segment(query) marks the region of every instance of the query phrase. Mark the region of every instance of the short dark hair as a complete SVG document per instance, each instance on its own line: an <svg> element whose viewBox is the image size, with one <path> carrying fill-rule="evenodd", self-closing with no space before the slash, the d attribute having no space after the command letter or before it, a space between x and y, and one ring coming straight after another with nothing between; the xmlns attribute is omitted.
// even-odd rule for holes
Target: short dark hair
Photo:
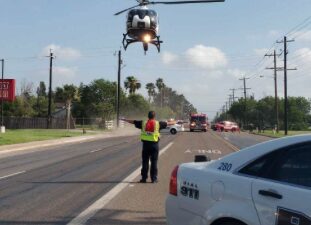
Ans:
<svg viewBox="0 0 311 225"><path fill-rule="evenodd" d="M155 112L153 111L149 111L148 116L149 119L154 119L155 117Z"/></svg>

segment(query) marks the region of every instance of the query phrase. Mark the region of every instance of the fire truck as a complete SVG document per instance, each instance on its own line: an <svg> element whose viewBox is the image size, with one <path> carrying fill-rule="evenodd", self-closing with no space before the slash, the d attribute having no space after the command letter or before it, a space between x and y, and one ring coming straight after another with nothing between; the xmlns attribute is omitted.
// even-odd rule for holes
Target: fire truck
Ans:
<svg viewBox="0 0 311 225"><path fill-rule="evenodd" d="M198 130L206 132L207 130L208 123L208 119L206 114L195 114L191 113L190 116L190 132L193 132L194 130Z"/></svg>

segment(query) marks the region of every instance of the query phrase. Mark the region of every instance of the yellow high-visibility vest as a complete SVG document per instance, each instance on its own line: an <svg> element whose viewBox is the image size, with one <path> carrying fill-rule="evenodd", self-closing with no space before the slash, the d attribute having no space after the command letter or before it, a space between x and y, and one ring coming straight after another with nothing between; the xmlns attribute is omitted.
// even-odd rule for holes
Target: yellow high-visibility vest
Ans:
<svg viewBox="0 0 311 225"><path fill-rule="evenodd" d="M158 142L160 135L160 131L159 133L160 127L160 125L158 121L156 121L154 132L151 132L145 131L146 126L147 122L147 121L143 121L142 123L141 136L141 140L143 141Z"/></svg>

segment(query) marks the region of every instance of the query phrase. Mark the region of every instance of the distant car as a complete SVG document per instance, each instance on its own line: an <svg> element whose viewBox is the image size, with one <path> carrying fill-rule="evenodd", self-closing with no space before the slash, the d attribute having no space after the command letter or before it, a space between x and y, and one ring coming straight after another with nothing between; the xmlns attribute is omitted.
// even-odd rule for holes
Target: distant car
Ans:
<svg viewBox="0 0 311 225"><path fill-rule="evenodd" d="M311 135L306 135L287 137L252 146L214 161L195 163L187 163L176 166L171 175L169 194L166 201L166 216L168 225L311 225Z"/></svg>
<svg viewBox="0 0 311 225"><path fill-rule="evenodd" d="M233 132L237 132L235 131L240 132L240 128L237 123L233 122L232 121L231 127L231 131Z"/></svg>
<svg viewBox="0 0 311 225"><path fill-rule="evenodd" d="M176 124L168 126L167 127L166 129L163 129L159 132L164 133L170 133L174 135L178 132L180 132L184 131L184 127L183 124Z"/></svg>
<svg viewBox="0 0 311 225"><path fill-rule="evenodd" d="M223 131L227 132L232 131L230 132L240 131L240 129L238 125L237 124L237 123L229 121L223 121L216 123L214 127L215 132L216 130L220 131L224 132Z"/></svg>
<svg viewBox="0 0 311 225"><path fill-rule="evenodd" d="M217 130L216 126L217 125L213 123L211 126L211 129L215 131Z"/></svg>

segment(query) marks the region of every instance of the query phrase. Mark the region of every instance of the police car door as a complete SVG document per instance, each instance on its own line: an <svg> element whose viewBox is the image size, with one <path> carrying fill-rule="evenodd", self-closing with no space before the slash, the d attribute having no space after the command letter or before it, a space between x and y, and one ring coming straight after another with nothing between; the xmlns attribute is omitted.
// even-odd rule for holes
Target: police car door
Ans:
<svg viewBox="0 0 311 225"><path fill-rule="evenodd" d="M255 179L252 185L252 193L253 199L260 221L262 225L311 225L311 143L306 143L289 147L285 149L277 150L282 154L277 154L273 164L262 176Z"/></svg>

